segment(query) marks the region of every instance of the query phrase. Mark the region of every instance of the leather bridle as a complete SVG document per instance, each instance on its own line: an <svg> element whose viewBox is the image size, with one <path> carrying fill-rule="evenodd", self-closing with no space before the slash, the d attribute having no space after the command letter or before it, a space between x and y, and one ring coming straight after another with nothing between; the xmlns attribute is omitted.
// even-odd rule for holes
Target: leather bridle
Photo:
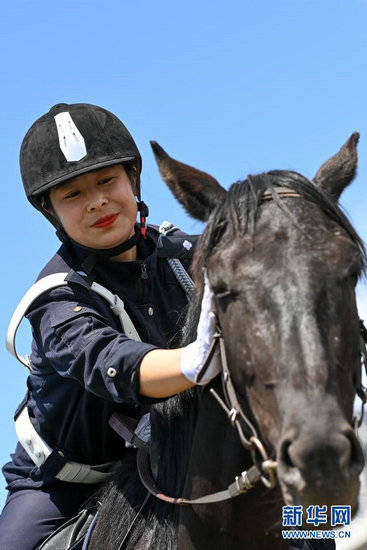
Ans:
<svg viewBox="0 0 367 550"><path fill-rule="evenodd" d="M250 452L254 465L242 472L225 490L195 499L176 498L164 494L158 489L151 473L149 455L146 449L138 449L138 470L141 481L150 494L166 502L182 505L206 504L228 500L246 492L260 480L268 488L274 488L276 482L275 475L277 464L269 455L257 432L255 427L243 410L239 402L229 371L223 335L217 317L217 325L208 354L198 377L197 382L202 378L209 366L219 345L222 367L221 376L224 401L212 387L210 392L225 412L231 424L237 431L241 444ZM362 372L364 364L367 376L367 331L361 319L360 324L360 366L358 370L356 384L356 392L362 402L360 418L354 418L354 428L357 429L362 423L364 411L364 406L367 400L367 391L362 382ZM288 188L279 188L275 191L265 191L261 201L274 200L274 194L283 197L299 197L303 196Z"/></svg>
<svg viewBox="0 0 367 550"><path fill-rule="evenodd" d="M232 380L228 365L223 335L217 319L217 329L213 337L212 345L210 349L206 360L198 378L197 383L202 378L214 357L216 350L219 344L220 355L222 368L221 376L224 401L213 388L209 390L226 414L231 424L237 431L239 439L243 447L250 452L254 464L257 468L260 474L259 478L267 488L273 488L275 485L275 478L276 462L269 457L264 444L261 441L255 427L243 410L238 399Z"/></svg>

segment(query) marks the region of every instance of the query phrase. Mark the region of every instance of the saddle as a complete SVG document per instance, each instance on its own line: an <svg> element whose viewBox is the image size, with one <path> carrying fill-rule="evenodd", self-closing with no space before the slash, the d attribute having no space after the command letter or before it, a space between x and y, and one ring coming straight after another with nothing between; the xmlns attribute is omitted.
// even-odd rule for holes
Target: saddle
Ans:
<svg viewBox="0 0 367 550"><path fill-rule="evenodd" d="M93 526L97 517L97 513L95 509L91 509L85 508L79 512L76 516L70 519L45 539L42 544L36 550L82 550L87 547L87 540L90 538L85 536L92 532Z"/></svg>
<svg viewBox="0 0 367 550"><path fill-rule="evenodd" d="M98 503L88 506L88 501L85 507L75 516L64 523L55 531L44 540L37 550L87 550L89 541L98 515ZM115 412L110 418L109 423L116 433L124 439L127 446L140 448L149 449L151 432L150 429L150 417L149 413L145 414L139 421Z"/></svg>

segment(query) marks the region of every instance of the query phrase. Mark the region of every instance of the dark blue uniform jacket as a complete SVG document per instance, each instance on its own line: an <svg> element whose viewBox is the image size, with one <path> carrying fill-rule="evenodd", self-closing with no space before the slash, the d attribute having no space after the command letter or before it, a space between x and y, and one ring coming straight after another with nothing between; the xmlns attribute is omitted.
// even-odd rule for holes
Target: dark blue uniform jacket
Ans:
<svg viewBox="0 0 367 550"><path fill-rule="evenodd" d="M10 489L45 486L56 481L54 475L59 471L65 459L95 465L119 459L124 454L124 443L107 424L112 412L120 412L137 418L150 400L139 395L139 365L145 354L156 347L165 348L178 346L177 335L184 319L187 302L185 293L177 281L167 261L169 257L179 258L185 267L189 268L193 251L184 241L195 244L197 237L187 235L176 229L168 236L160 236L154 226L149 226L146 240L139 238L138 259L133 262L115 262L105 259L97 264L94 271L94 280L120 296L143 342L132 341L123 334L119 319L112 312L107 302L94 292L74 283L48 291L38 298L27 315L34 331L31 358L33 370L27 381L28 389L27 401L30 418L38 433L55 450L41 468L36 467L19 443L10 463L4 466L3 471ZM56 254L41 272L39 278L54 273L80 269L82 254L76 247L62 245ZM112 368L117 372L112 378L107 371ZM64 460L57 451L64 453Z"/></svg>

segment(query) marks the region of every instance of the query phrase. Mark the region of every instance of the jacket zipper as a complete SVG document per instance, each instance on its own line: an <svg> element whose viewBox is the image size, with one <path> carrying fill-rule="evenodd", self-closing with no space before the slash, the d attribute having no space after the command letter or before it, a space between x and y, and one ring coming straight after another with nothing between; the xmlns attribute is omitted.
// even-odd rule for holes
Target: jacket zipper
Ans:
<svg viewBox="0 0 367 550"><path fill-rule="evenodd" d="M142 263L141 266L141 278L146 280L147 279L149 278L147 270L145 263Z"/></svg>
<svg viewBox="0 0 367 550"><path fill-rule="evenodd" d="M145 263L141 263L140 268L140 275L141 276L136 279L136 286L138 301L141 304L145 303L146 299L146 282L149 277L147 269Z"/></svg>

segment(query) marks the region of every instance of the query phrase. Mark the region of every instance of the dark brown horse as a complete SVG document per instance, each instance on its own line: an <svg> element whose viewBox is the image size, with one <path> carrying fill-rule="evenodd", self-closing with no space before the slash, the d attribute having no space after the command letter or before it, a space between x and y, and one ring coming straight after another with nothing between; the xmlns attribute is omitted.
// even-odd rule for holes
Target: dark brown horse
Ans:
<svg viewBox="0 0 367 550"><path fill-rule="evenodd" d="M355 512L358 506L359 476L364 464L361 448L353 431L353 405L360 362L359 323L355 300L355 284L365 265L364 246L337 204L340 195L356 173L358 134L353 134L340 151L320 168L312 182L295 172L273 171L233 184L227 193L211 176L171 159L158 144L152 144L162 176L176 197L194 218L208 222L195 254L194 273L198 291L188 316L189 340L194 338L205 268L216 296L217 315L222 330L229 367L240 404L255 426L270 455L277 463L277 488L269 489L259 484L246 494L219 504L180 507L160 502L152 497L136 517L146 493L138 480L133 457L124 464L121 473L108 487L101 499L103 503L90 548L118 549L135 517L135 522L123 545L124 549L278 549L289 547L281 536L282 504L350 504ZM243 448L235 431L206 386L178 396L152 408L153 453L159 465L157 485L168 494L193 498L223 489L243 470L252 465L251 455ZM217 378L211 385L221 394L220 382Z"/></svg>

